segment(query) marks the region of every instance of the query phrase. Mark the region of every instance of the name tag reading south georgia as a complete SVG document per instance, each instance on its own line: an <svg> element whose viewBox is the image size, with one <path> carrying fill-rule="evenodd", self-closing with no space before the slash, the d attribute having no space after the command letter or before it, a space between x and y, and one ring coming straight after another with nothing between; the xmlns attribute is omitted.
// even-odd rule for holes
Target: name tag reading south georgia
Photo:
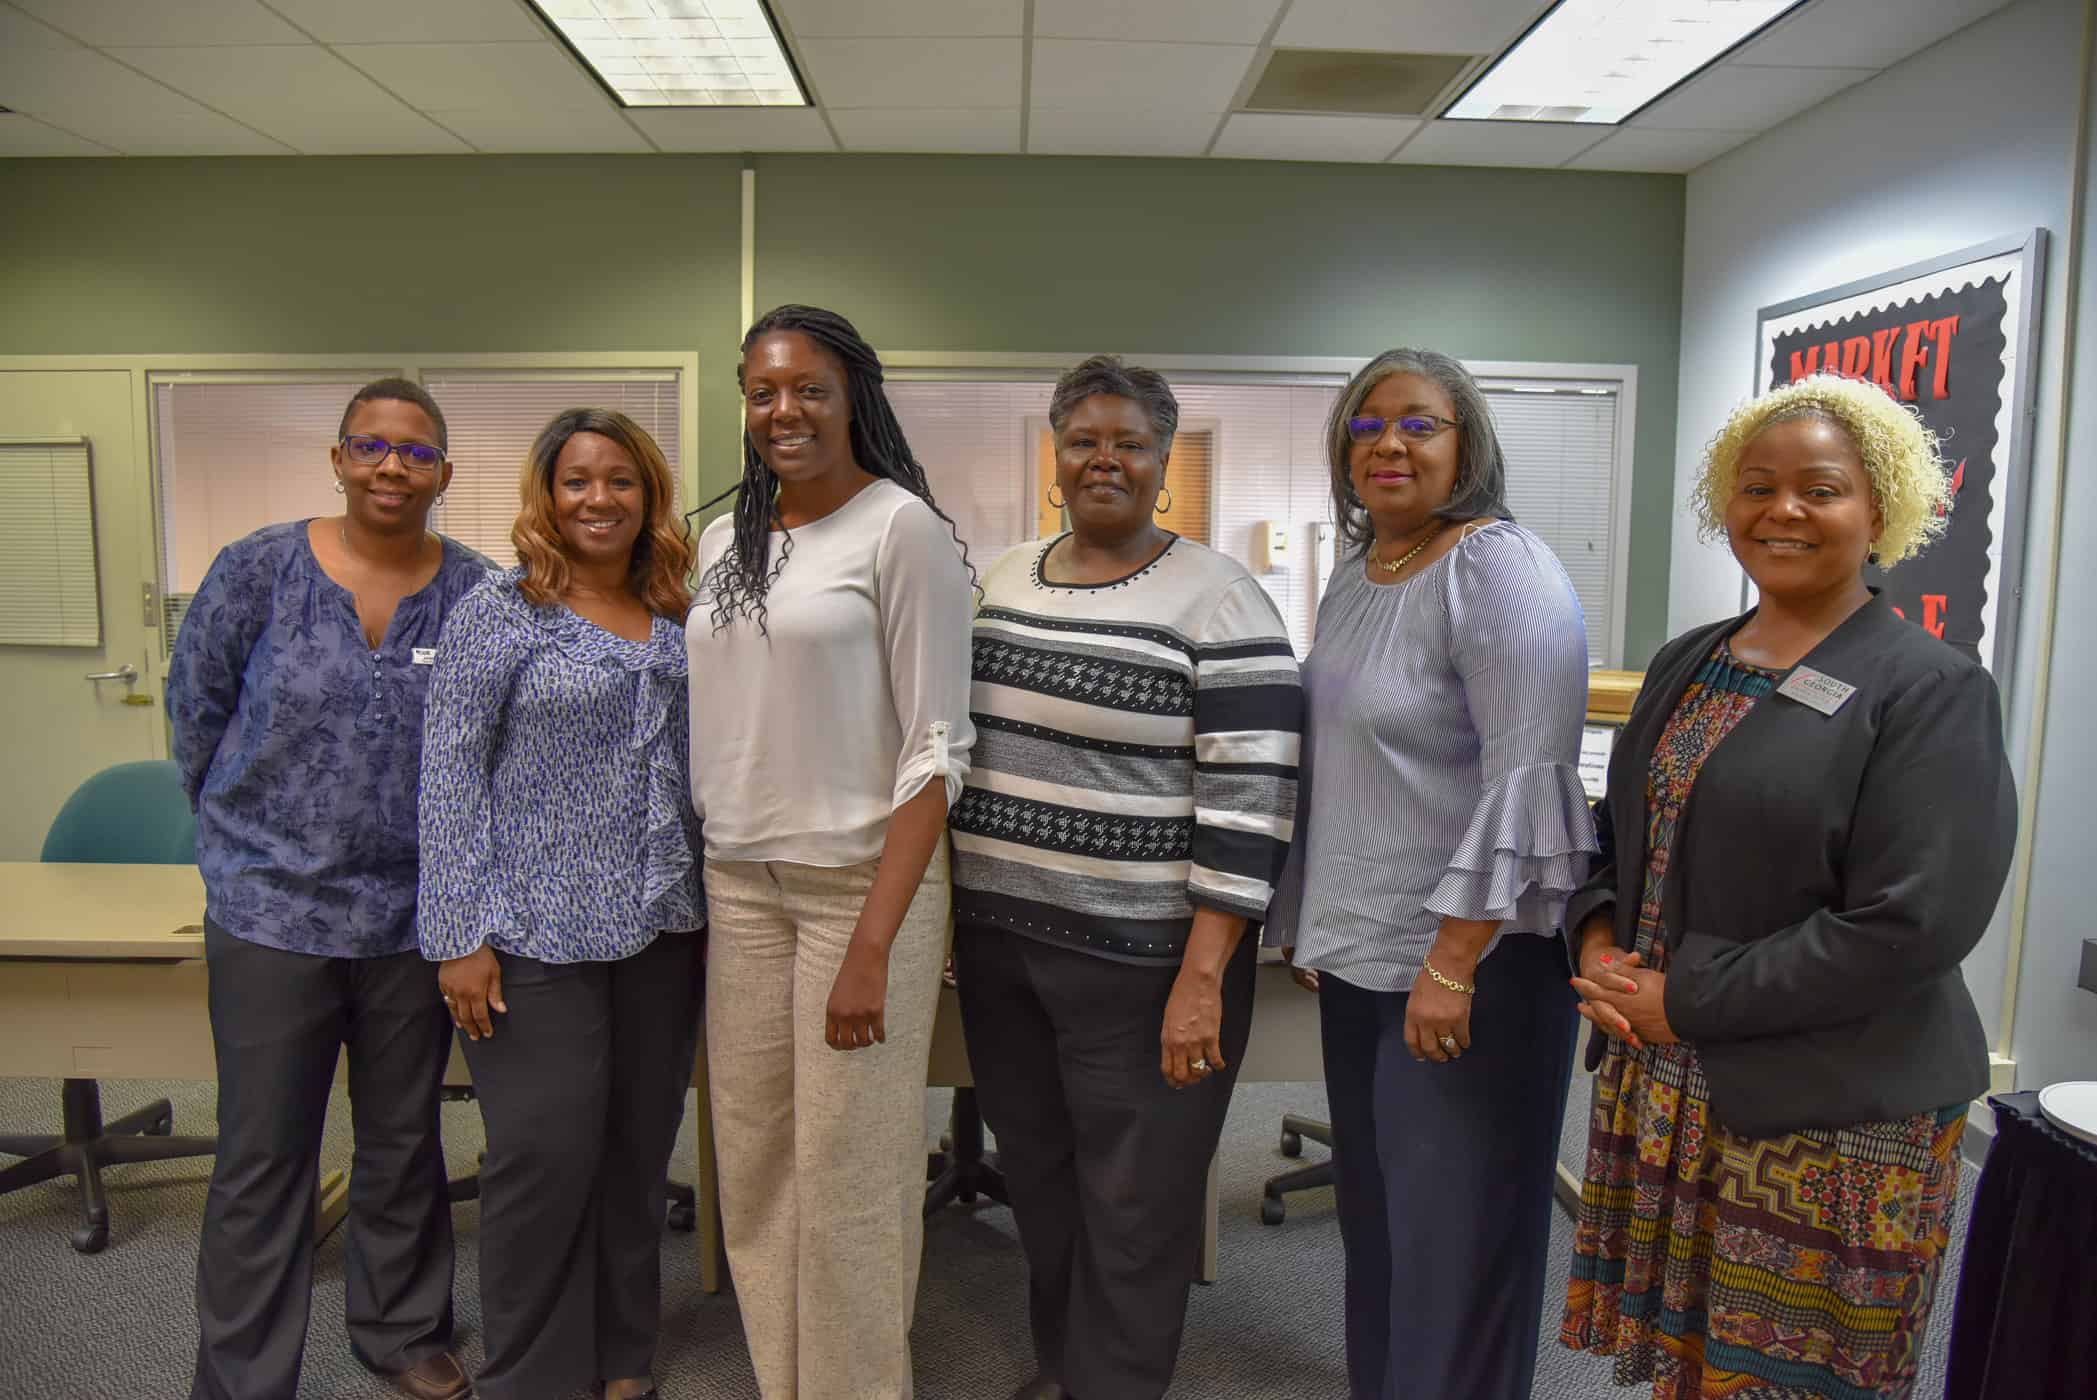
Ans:
<svg viewBox="0 0 2097 1400"><path fill-rule="evenodd" d="M1805 666L1798 666L1777 689L1777 693L1807 706L1825 715L1831 716L1841 709L1856 692L1856 687Z"/></svg>
<svg viewBox="0 0 2097 1400"><path fill-rule="evenodd" d="M412 649L412 664L419 666L433 665L437 655L437 649L433 647L417 647Z"/></svg>

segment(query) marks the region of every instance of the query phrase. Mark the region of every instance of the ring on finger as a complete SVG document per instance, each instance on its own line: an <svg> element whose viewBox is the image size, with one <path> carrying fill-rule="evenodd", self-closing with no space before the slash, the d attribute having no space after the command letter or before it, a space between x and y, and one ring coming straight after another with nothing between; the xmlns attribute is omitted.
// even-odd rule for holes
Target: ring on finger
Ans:
<svg viewBox="0 0 2097 1400"><path fill-rule="evenodd" d="M1444 1052L1453 1056L1458 1052L1459 1044L1456 1038L1452 1035L1445 1034L1438 1037L1438 1043Z"/></svg>
<svg viewBox="0 0 2097 1400"><path fill-rule="evenodd" d="M1210 1073L1212 1068L1205 1057L1193 1059L1190 1063L1190 1069L1194 1072L1200 1074Z"/></svg>

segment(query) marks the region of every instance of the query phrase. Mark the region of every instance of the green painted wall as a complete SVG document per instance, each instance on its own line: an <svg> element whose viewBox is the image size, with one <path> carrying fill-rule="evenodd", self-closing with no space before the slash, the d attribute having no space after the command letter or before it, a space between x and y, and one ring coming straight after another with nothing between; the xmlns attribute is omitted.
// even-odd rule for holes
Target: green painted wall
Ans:
<svg viewBox="0 0 2097 1400"><path fill-rule="evenodd" d="M589 156L27 160L0 163L0 354L668 351L697 350L701 480L733 471L732 431L740 412L731 369L740 337L740 165L734 158Z"/></svg>
<svg viewBox="0 0 2097 1400"><path fill-rule="evenodd" d="M1626 660L1640 666L1664 637L1681 285L1684 183L1679 177L1512 170L1043 158L757 156L757 305L799 300L836 306L883 349L1363 356L1405 342L1475 358L1623 362L1640 366ZM701 365L698 482L707 491L733 480L736 400L730 367L739 333L739 194L737 158L584 156L0 161L0 353L696 350Z"/></svg>
<svg viewBox="0 0 2097 1400"><path fill-rule="evenodd" d="M1493 169L1235 162L1034 158L769 156L757 158L758 308L792 300L840 308L882 350L1120 352L1365 356L1405 343L1472 358L1627 363L1639 366L1626 641L1627 664L1639 668L1665 639L1685 189L1681 177Z"/></svg>

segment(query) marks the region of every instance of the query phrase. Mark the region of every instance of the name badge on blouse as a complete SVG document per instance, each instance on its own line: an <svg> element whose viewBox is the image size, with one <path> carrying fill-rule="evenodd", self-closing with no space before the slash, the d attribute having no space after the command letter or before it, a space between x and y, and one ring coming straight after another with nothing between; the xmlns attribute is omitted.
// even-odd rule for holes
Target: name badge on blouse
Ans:
<svg viewBox="0 0 2097 1400"><path fill-rule="evenodd" d="M1856 687L1805 666L1798 666L1777 689L1777 693L1831 717L1844 706L1856 692Z"/></svg>
<svg viewBox="0 0 2097 1400"><path fill-rule="evenodd" d="M412 664L419 666L433 665L437 655L437 649L433 647L417 647L412 649Z"/></svg>

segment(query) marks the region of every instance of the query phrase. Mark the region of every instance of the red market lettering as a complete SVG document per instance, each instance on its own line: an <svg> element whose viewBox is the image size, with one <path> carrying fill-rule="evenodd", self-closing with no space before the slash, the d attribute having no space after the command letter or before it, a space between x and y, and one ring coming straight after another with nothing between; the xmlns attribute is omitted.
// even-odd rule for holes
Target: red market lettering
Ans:
<svg viewBox="0 0 2097 1400"><path fill-rule="evenodd" d="M1920 397L1920 371L1930 369L1930 391L1936 400L1948 398L1952 342L1958 331L1958 315L1917 321L1790 352L1790 378L1792 382L1819 371L1869 381L1905 402L1914 402ZM1896 377L1895 342L1900 344Z"/></svg>
<svg viewBox="0 0 2097 1400"><path fill-rule="evenodd" d="M1948 594L1927 594L1922 596L1924 611L1923 628L1941 640L1945 630L1944 616L1948 610ZM1901 608L1896 606L1890 609L1905 621L1907 613Z"/></svg>

